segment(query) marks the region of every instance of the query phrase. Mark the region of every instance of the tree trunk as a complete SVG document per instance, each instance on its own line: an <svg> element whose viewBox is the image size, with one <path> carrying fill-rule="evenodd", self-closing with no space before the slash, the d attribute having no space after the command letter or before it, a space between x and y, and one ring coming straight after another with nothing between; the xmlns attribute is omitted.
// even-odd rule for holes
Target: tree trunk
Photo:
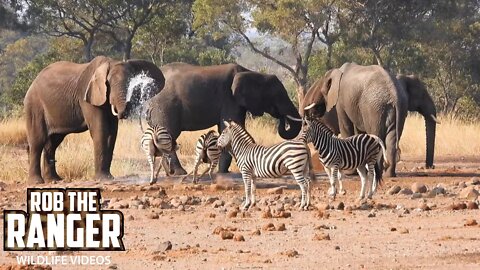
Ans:
<svg viewBox="0 0 480 270"><path fill-rule="evenodd" d="M328 70L332 69L332 44L327 44L327 52L326 69Z"/></svg>
<svg viewBox="0 0 480 270"><path fill-rule="evenodd" d="M126 61L130 59L131 57L132 42L133 36L129 37L128 37L124 44L124 50L123 57L123 61Z"/></svg>
<svg viewBox="0 0 480 270"><path fill-rule="evenodd" d="M89 62L93 59L92 50L93 45L94 41L93 35L88 38L88 40L84 41L84 58L85 62Z"/></svg>

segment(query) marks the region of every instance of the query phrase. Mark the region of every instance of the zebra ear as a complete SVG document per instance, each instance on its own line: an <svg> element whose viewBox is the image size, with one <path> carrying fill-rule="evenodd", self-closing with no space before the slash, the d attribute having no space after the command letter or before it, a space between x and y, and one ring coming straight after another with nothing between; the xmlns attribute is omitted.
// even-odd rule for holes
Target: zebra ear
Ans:
<svg viewBox="0 0 480 270"><path fill-rule="evenodd" d="M230 125L230 123L226 121L223 121L225 126L225 127L229 127Z"/></svg>
<svg viewBox="0 0 480 270"><path fill-rule="evenodd" d="M175 151L179 150L179 144L175 145L173 150Z"/></svg>

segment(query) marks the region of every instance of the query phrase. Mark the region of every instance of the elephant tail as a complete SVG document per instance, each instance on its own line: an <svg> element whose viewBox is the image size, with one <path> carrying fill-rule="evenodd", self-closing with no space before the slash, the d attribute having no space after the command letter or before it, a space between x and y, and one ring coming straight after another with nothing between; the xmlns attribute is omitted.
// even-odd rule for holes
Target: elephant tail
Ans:
<svg viewBox="0 0 480 270"><path fill-rule="evenodd" d="M381 161L381 160L383 156L384 164L385 169L391 165L388 163L386 149L384 142L379 137L372 135L379 145L381 149L381 152L378 154L377 161ZM383 171L379 168L378 163L375 166L375 180L377 184L380 184L382 180L382 177Z"/></svg>

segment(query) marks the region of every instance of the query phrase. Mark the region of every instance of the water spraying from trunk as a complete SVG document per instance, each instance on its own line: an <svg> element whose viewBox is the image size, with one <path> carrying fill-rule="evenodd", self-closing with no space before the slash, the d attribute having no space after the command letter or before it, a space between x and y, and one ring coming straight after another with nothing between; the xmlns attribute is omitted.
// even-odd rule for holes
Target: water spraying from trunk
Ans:
<svg viewBox="0 0 480 270"><path fill-rule="evenodd" d="M143 104L148 98L152 96L152 92L156 90L157 86L155 80L148 75L148 73L142 71L142 72L130 78L127 84L127 90L126 101L129 102L131 101L133 96L135 102L140 102L138 103Z"/></svg>

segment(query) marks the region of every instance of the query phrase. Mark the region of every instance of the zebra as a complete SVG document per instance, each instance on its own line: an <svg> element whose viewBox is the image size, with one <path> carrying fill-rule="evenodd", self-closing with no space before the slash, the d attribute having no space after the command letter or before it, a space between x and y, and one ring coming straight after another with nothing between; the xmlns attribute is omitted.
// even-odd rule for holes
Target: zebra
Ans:
<svg viewBox="0 0 480 270"><path fill-rule="evenodd" d="M150 180L150 184L156 183L157 178L162 165L163 160L166 160L168 164L168 167L170 167L170 152L173 151L172 146L173 142L172 138L167 129L161 126L157 125L153 125L148 127L144 132L141 138L141 146L147 156L147 159L149 163L151 172ZM155 158L159 156L163 157L154 178ZM166 175L169 175L169 173L166 169ZM173 147L177 150L178 146Z"/></svg>
<svg viewBox="0 0 480 270"><path fill-rule="evenodd" d="M235 159L242 176L244 182L245 192L245 201L243 207L244 211L251 208L255 205L255 177L269 178L278 177L290 171L295 179L301 190L301 199L300 210L308 210L310 202L310 181L315 179L309 149L305 142L297 140L288 140L269 147L256 144L251 135L241 126L233 121L229 122L223 121L226 127L218 138L217 145L222 149L228 149L230 153Z"/></svg>
<svg viewBox="0 0 480 270"><path fill-rule="evenodd" d="M380 170L375 166L377 162L381 160L382 154L386 162L386 156L385 145L379 137L371 134L359 134L343 139L336 136L326 125L319 121L315 120L305 120L302 136L302 140L307 143L312 142L319 154L319 158L322 163L329 178L331 187L329 195L335 198L336 194L336 190L335 183L338 181L340 192L344 192L341 180L341 170L348 170L357 169L361 179L361 184L360 199L364 199L367 186L367 176L370 183L371 181L371 186L367 197L371 199L382 179Z"/></svg>
<svg viewBox="0 0 480 270"><path fill-rule="evenodd" d="M218 148L217 143L218 136L215 131L211 130L207 133L201 135L197 142L195 150L196 155L195 160L194 169L189 173L181 179L181 183L187 177L193 173L193 184L197 183L197 171L199 166L201 162L211 165L200 175L200 179L208 170L211 181L214 181L212 176L213 170L217 167L221 153L221 150Z"/></svg>

